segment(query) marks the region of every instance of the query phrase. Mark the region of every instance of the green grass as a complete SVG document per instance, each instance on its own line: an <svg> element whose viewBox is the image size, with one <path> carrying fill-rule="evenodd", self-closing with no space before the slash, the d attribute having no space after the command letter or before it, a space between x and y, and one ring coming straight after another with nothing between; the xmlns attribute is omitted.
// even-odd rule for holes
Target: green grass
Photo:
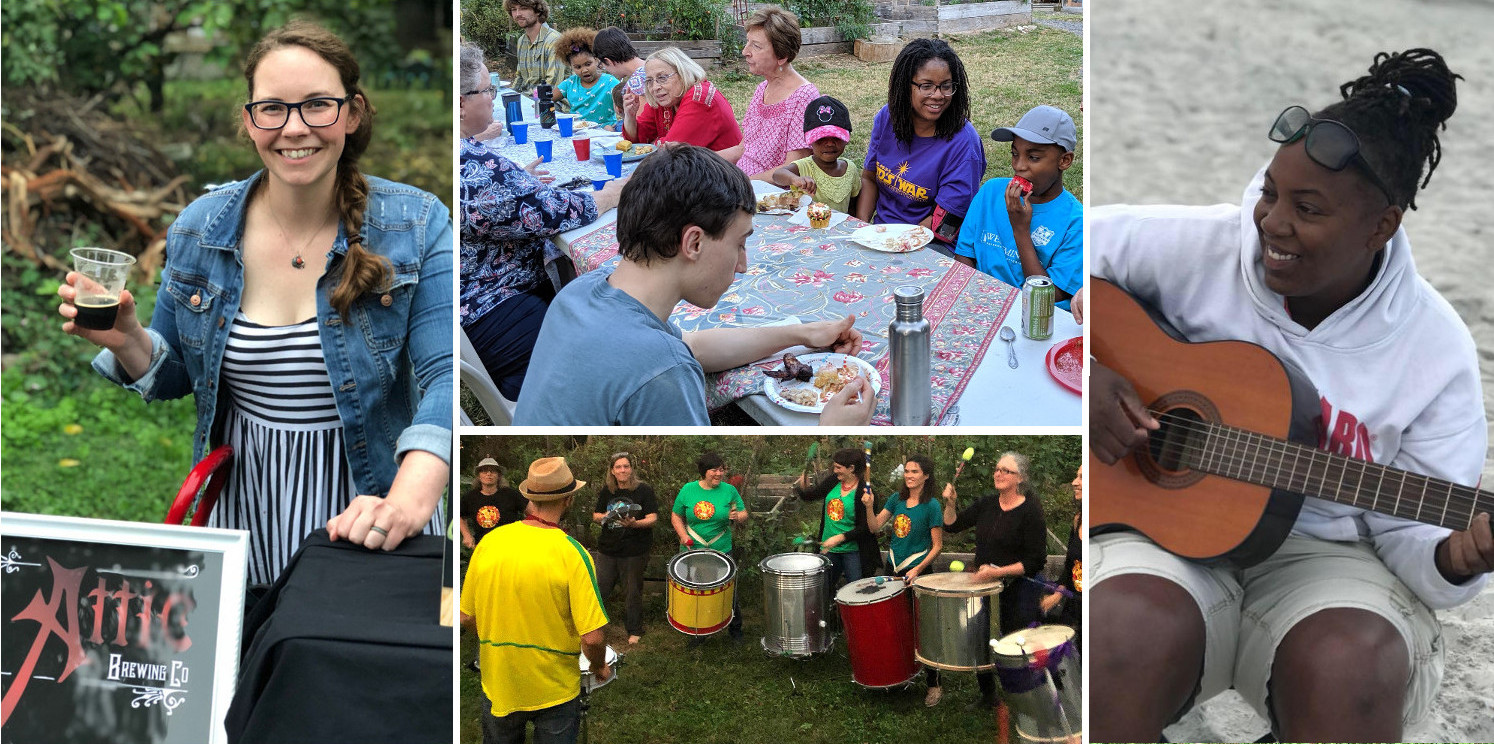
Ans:
<svg viewBox="0 0 1494 744"><path fill-rule="evenodd" d="M964 63L971 88L971 121L983 138L987 161L986 179L1011 176L1010 147L988 138L993 128L1014 125L1027 110L1039 104L1055 105L1074 117L1079 136L1074 163L1064 174L1065 188L1082 200L1084 152L1082 101L1082 37L1053 28L1040 27L1026 33L1007 29L947 39ZM873 119L885 102L892 62L868 63L848 54L799 59L794 66L825 95L835 96L847 105L853 120L852 139L844 156L859 163L864 157ZM739 118L743 115L760 80L735 66L710 70L710 76L728 98ZM1064 14L1064 20L1081 18Z"/></svg>
<svg viewBox="0 0 1494 744"><path fill-rule="evenodd" d="M910 688L890 691L867 690L853 683L843 636L828 653L798 661L767 656L758 643L765 627L761 578L753 574L737 584L746 640L738 646L723 631L693 650L687 647L688 637L667 625L664 594L645 591L645 635L637 650L629 653L621 623L623 608L621 590L609 604L608 644L626 654L617 680L592 695L588 717L591 741L612 744L746 744L752 742L799 744L975 742L995 739L995 724L990 713L965 709L980 696L972 673L943 673L944 701L932 710L923 706L924 687L921 675ZM482 701L480 679L465 664L476 655L476 634L464 630L460 650L461 742L472 744L482 741L479 723Z"/></svg>

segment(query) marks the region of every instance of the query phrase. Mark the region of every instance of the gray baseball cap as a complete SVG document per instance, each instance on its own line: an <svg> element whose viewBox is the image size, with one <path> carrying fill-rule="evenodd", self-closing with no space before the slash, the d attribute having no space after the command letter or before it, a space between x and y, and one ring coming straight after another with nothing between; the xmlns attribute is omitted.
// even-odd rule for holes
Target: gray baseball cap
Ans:
<svg viewBox="0 0 1494 744"><path fill-rule="evenodd" d="M1028 141L1046 144L1056 144L1064 148L1066 152L1072 152L1077 144L1076 126L1069 114L1053 106L1040 105L1033 108L1023 115L1016 126L999 128L991 133L992 140L1005 142L1012 141L1015 136Z"/></svg>
<svg viewBox="0 0 1494 744"><path fill-rule="evenodd" d="M501 469L497 461L494 458L488 457L482 459L476 466L475 471L480 471L486 468L490 468L496 471Z"/></svg>

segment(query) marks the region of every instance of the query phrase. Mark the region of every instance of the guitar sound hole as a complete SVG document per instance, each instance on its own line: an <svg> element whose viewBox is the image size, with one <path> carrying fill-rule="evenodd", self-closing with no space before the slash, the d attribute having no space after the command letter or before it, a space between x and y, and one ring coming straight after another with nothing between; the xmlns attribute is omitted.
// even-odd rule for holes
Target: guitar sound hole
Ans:
<svg viewBox="0 0 1494 744"><path fill-rule="evenodd" d="M1198 412L1188 408L1173 408L1158 417L1161 428L1149 436L1149 454L1160 469L1175 473L1192 469L1191 455L1202 446L1200 429L1196 425L1204 420Z"/></svg>

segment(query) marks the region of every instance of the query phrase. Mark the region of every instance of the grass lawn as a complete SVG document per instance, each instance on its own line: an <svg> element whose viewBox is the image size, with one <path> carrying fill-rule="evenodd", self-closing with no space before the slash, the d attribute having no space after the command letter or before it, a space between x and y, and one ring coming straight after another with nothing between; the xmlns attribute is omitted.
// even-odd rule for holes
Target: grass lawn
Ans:
<svg viewBox="0 0 1494 744"><path fill-rule="evenodd" d="M966 709L979 695L973 673L943 673L944 702L932 709L923 707L924 687L921 675L910 688L890 691L868 690L853 683L844 638L840 636L830 652L799 661L767 656L760 647L764 614L761 578L756 572L739 571L739 599L744 619L745 642L735 645L723 631L696 648L687 648L688 637L667 625L664 594L645 587L645 636L636 651L626 652L627 638L622 626L623 602L620 588L608 604L608 644L626 654L617 680L592 694L588 717L591 741L612 744L745 744L764 741L775 744L914 743L993 741L996 727L992 713ZM481 685L477 674L465 665L476 654L476 634L463 632L460 652L461 742L480 743Z"/></svg>
<svg viewBox="0 0 1494 744"><path fill-rule="evenodd" d="M1074 117L1080 140L1073 166L1065 172L1064 186L1082 201L1084 133L1082 110L1082 37L1053 28L1039 27L1028 32L1001 30L947 39L964 63L972 90L970 119L984 139L987 162L986 179L1012 176L1009 145L989 140L992 129L1016 124L1024 112L1039 104L1054 105ZM795 67L825 95L834 96L846 104L852 116L853 132L845 157L859 163L864 159L873 118L886 101L892 62L866 63L851 55L830 55L796 60ZM709 71L710 78L724 91L740 121L761 78L746 74L739 65Z"/></svg>

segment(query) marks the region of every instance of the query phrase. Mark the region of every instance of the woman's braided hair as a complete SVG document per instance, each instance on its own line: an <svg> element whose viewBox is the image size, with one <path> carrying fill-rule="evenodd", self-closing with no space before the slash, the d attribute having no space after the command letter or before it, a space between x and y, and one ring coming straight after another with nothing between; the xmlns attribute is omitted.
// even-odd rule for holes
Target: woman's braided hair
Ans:
<svg viewBox="0 0 1494 744"><path fill-rule="evenodd" d="M255 73L260 62L271 52L289 46L302 47L316 54L336 69L347 94L351 97L343 116L356 115L360 119L356 130L348 134L338 163L335 184L335 202L348 244L340 279L330 298L330 304L340 315L347 316L355 299L364 293L388 285L392 271L387 259L366 249L362 232L370 187L356 164L370 144L375 111L359 84L360 69L356 58L343 40L323 27L305 20L294 20L264 36L251 50L245 62L244 74L252 97Z"/></svg>
<svg viewBox="0 0 1494 744"><path fill-rule="evenodd" d="M1361 155L1393 192L1392 200L1397 206L1415 208L1415 193L1427 185L1441 158L1438 130L1446 128L1446 121L1456 109L1456 81L1462 77L1450 71L1441 55L1430 49L1416 48L1402 52L1377 54L1368 74L1340 86L1342 100L1313 115L1317 118L1339 121L1355 132L1361 142Z"/></svg>

